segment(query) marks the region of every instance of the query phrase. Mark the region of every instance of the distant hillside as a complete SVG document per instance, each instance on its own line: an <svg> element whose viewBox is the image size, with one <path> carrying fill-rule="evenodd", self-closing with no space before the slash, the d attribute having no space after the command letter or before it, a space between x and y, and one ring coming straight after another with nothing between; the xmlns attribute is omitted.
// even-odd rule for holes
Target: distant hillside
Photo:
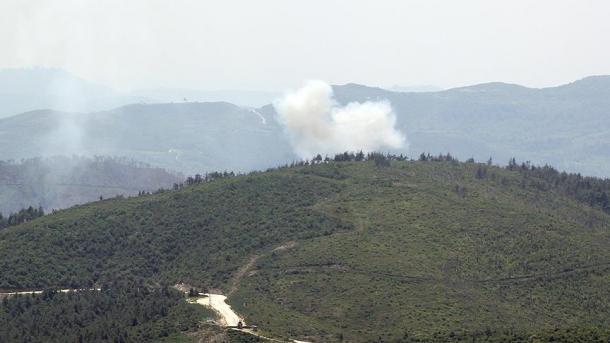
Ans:
<svg viewBox="0 0 610 343"><path fill-rule="evenodd" d="M12 162L0 161L0 211L4 216L30 206L41 207L48 212L53 209L59 209L99 199L99 197L113 197L117 195L134 195L141 191L155 191L161 188L171 188L174 183L183 182L184 176L173 174L159 168L153 168L143 164L121 159L109 158L51 157L53 158L23 160L19 162Z"/></svg>
<svg viewBox="0 0 610 343"><path fill-rule="evenodd" d="M0 145L7 148L0 150L0 159L15 159L35 157L43 155L74 154L83 155L124 156L156 166L193 174L200 172L222 170L244 171L264 168L295 159L279 125L268 112L239 107L231 104L219 103L188 103L140 105L129 105L114 110L87 114L49 111L35 111L0 120Z"/></svg>
<svg viewBox="0 0 610 343"><path fill-rule="evenodd" d="M272 92L239 90L228 90L206 91L187 89L169 89L165 88L144 90L136 90L128 92L119 92L108 87L90 82L61 69L51 68L19 68L17 69L0 69L0 118L36 110L50 110L72 112L89 112L107 110L129 104L138 103L199 102L231 102L241 106L256 107L266 105L280 94Z"/></svg>
<svg viewBox="0 0 610 343"><path fill-rule="evenodd" d="M186 283L203 288L218 288L228 294L230 303L250 323L258 324L262 334L320 342L421 341L487 341L526 340L534 336L571 341L607 340L610 308L610 208L606 199L610 188L607 182L514 163L507 168L423 156L421 161L389 160L377 157L365 162L333 162L297 166L243 176L222 178L174 191L125 199L111 199L79 206L0 231L0 289L89 286L121 279L143 279L156 284Z"/></svg>
<svg viewBox="0 0 610 343"><path fill-rule="evenodd" d="M239 106L250 107L260 107L269 104L275 99L281 96L281 93L277 92L254 91L242 90L227 90L205 91L189 89L172 89L162 88L160 89L138 90L128 93L129 96L136 97L150 103L168 103L175 102L179 103L186 102L228 102Z"/></svg>
<svg viewBox="0 0 610 343"><path fill-rule="evenodd" d="M421 152L442 153L451 152L463 159L474 157L479 160L493 159L504 164L512 156L538 164L548 163L564 170L602 177L610 176L610 93L610 76L595 76L557 87L537 89L502 83L490 83L435 92L418 92L404 93L352 84L334 87L337 101L344 102L388 99L396 111L398 127L407 134L411 155L417 155ZM0 159L20 159L52 154L76 154L125 156L157 166L192 173L215 170L245 171L268 168L295 158L283 129L276 120L275 110L269 105L256 109L219 102L207 103L185 102L177 92L169 97L180 98L177 103L128 105L109 111L87 113L71 113L51 111L34 111L0 120Z"/></svg>
<svg viewBox="0 0 610 343"><path fill-rule="evenodd" d="M559 87L536 89L501 83L490 83L435 92L419 93L400 93L353 84L334 87L336 97L342 102L388 99L398 115L398 126L406 133L410 143L410 150L416 154L422 151L437 153L451 152L464 159L472 156L482 161L490 157L504 163L513 156L540 164L548 163L564 170L599 176L610 176L610 113L610 76L593 76Z"/></svg>

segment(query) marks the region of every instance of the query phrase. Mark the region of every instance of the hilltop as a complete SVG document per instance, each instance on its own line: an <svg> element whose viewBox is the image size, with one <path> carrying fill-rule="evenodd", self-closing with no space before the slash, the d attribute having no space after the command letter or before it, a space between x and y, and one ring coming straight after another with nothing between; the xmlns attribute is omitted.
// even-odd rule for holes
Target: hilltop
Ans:
<svg viewBox="0 0 610 343"><path fill-rule="evenodd" d="M447 156L437 158L422 156L420 161L375 159L359 162L339 156L337 160L311 165L299 165L233 177L220 174L206 181L172 191L126 199L111 199L74 207L0 232L0 289L84 287L121 280L141 280L150 284L186 283L202 289L217 289L228 295L230 303L249 323L258 324L265 334L317 341L387 341L471 339L491 340L505 337L596 337L608 327L610 266L610 209L607 198L610 188L608 181L560 173L550 169L512 163L506 168L471 162L458 162Z"/></svg>

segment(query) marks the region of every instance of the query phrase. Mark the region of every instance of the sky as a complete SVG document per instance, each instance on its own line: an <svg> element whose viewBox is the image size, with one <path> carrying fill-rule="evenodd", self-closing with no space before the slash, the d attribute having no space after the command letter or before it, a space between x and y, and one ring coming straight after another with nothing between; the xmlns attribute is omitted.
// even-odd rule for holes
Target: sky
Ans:
<svg viewBox="0 0 610 343"><path fill-rule="evenodd" d="M589 75L610 74L610 1L604 0L513 0L501 1L479 0L419 0L378 0L372 1L344 0L258 0L189 1L185 0L1 0L0 8L0 69L40 66L61 68L87 79L122 90L165 87L171 88L277 90L299 87L304 80L319 79L333 84L358 83L382 87L428 85L446 88L493 81L516 83L532 87L543 87L567 83Z"/></svg>

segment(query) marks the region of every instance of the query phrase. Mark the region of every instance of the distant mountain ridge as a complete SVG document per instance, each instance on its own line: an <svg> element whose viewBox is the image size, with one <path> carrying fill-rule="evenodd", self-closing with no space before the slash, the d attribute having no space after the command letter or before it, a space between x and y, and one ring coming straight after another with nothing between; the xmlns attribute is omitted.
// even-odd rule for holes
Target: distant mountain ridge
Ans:
<svg viewBox="0 0 610 343"><path fill-rule="evenodd" d="M127 92L119 92L108 87L85 80L61 69L36 67L28 68L0 69L0 118L6 117L34 110L46 109L58 111L79 112L89 112L107 110L129 104L140 103L199 102L216 102L220 101L231 102L241 106L257 107L269 103L280 94L272 92L240 90L228 90L206 91L187 89L174 89L166 88L138 90Z"/></svg>
<svg viewBox="0 0 610 343"><path fill-rule="evenodd" d="M610 76L592 76L564 85L546 88L530 88L512 84L494 82L433 92L394 92L379 88L350 84L333 87L338 103L389 100L396 112L398 128L406 134L410 145L410 151L391 151L415 156L422 152L451 153L463 159L473 157L478 160L493 159L504 164L511 156L538 164L551 164L562 170L597 176L610 177ZM0 159L19 159L66 151L79 154L124 156L162 167L189 173L217 170L244 171L269 167L296 159L284 130L277 120L273 106L268 105L258 108L238 106L224 102L182 102L128 105L105 111L69 114L52 111L35 111L0 120L0 145L7 147L0 152ZM80 146L72 152L66 136L76 130L81 137Z"/></svg>
<svg viewBox="0 0 610 343"><path fill-rule="evenodd" d="M172 89L162 88L158 89L139 90L127 93L131 96L139 98L147 102L161 103L180 102L228 102L239 106L250 107L259 107L268 104L281 95L281 93L264 91L236 90L223 90L205 91L189 89Z"/></svg>
<svg viewBox="0 0 610 343"><path fill-rule="evenodd" d="M564 170L599 176L610 176L610 157L607 153L610 149L610 76L592 76L561 86L537 89L510 84L494 82L430 93L402 93L352 84L334 87L335 96L342 103L387 99L391 102L398 119L398 127L406 133L414 154L424 151L435 153L450 152L462 158L474 157L479 160L485 160L491 157L503 163L513 156L540 164L548 163Z"/></svg>
<svg viewBox="0 0 610 343"><path fill-rule="evenodd" d="M44 110L30 112L0 120L0 145L8 148L0 150L0 158L5 160L57 155L120 156L129 158L156 166L191 174L221 170L243 171L266 168L279 162L289 162L295 158L281 128L268 111L245 108L223 102L205 103L137 104L120 107L110 111L87 113L69 113Z"/></svg>

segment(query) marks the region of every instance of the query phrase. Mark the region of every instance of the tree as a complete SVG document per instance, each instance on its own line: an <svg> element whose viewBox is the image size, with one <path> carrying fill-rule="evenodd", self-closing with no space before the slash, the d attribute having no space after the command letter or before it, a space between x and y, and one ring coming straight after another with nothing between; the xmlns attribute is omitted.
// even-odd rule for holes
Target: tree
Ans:
<svg viewBox="0 0 610 343"><path fill-rule="evenodd" d="M360 150L356 155L354 160L359 162L364 160L365 158L365 156L362 150Z"/></svg>
<svg viewBox="0 0 610 343"><path fill-rule="evenodd" d="M376 167L389 167L390 165L390 160L383 154L379 153L375 153L371 155Z"/></svg>
<svg viewBox="0 0 610 343"><path fill-rule="evenodd" d="M516 168L517 164L516 160L514 157L509 160L508 166L507 168L512 171L513 170Z"/></svg>

